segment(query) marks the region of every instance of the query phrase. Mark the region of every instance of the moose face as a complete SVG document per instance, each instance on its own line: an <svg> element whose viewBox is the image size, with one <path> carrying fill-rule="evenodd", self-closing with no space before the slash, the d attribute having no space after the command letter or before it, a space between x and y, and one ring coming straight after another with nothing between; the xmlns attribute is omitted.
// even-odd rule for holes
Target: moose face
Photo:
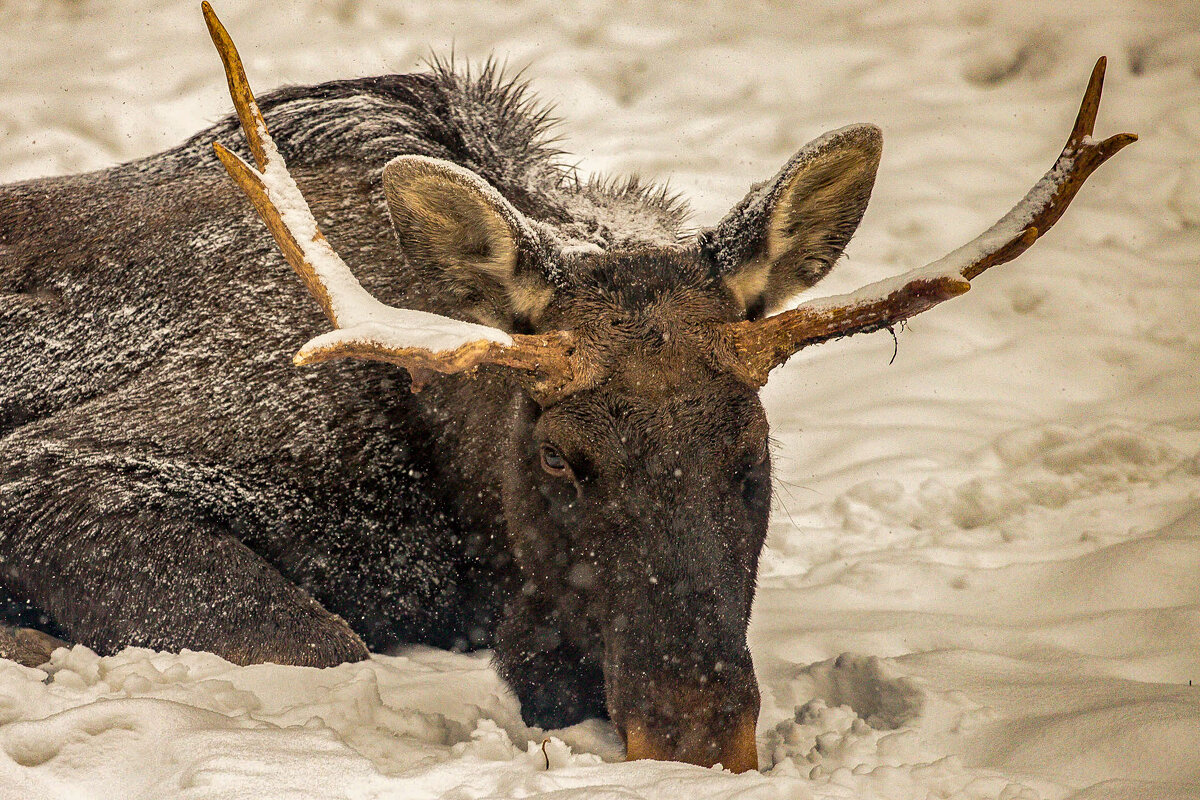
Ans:
<svg viewBox="0 0 1200 800"><path fill-rule="evenodd" d="M484 340L463 346L467 362L513 367L513 415L502 476L508 536L524 584L496 634L499 669L521 697L523 717L532 723L555 728L607 711L626 741L628 757L679 760L743 771L758 767L754 733L760 697L745 639L771 499L766 417L757 395L768 370L791 354L786 342L730 335L734 327L753 323L823 276L842 252L865 209L879 159L880 134L873 126L854 126L824 137L795 155L773 180L757 187L719 225L688 241L615 250L571 246L531 208L519 210L482 178L455 164L417 156L399 156L384 167L383 186L397 239L416 278L453 305L456 315L506 332L515 344L496 351ZM300 361L364 354L360 340L339 330L336 343L302 349ZM423 363L444 372L445 363L403 348L415 377L426 380ZM338 313L330 313L341 329L354 330Z"/></svg>
<svg viewBox="0 0 1200 800"><path fill-rule="evenodd" d="M716 363L706 331L710 322L736 317L736 304L695 247L592 256L592 264L574 265L577 282L549 305L557 310L547 323L576 333L603 375L593 386L542 407L533 401L518 403L504 495L513 549L529 592L559 611L556 622L602 671L607 710L626 739L631 757L651 757L743 769L757 766L753 738L759 696L745 638L771 502L767 420L755 390ZM559 725L577 721L571 708L548 708L545 723ZM558 635L544 645L556 649Z"/></svg>
<svg viewBox="0 0 1200 800"><path fill-rule="evenodd" d="M502 485L509 541L524 584L496 635L499 669L521 697L526 721L557 728L606 710L626 740L628 757L678 760L744 771L758 767L754 733L760 700L746 637L771 499L766 416L756 394L764 379L746 364L728 334L730 326L756 320L823 276L842 251L865 209L878 160L879 131L860 125L825 139L797 155L772 181L755 190L721 224L689 241L611 251L564 246L553 228L513 206L484 180L455 165L414 156L397 157L385 167L383 183L398 240L415 274L456 303L457 314L538 342L569 341L570 379L544 369L544 350L530 353L535 368L514 373L516 396ZM577 686L580 668L596 674L592 688Z"/></svg>

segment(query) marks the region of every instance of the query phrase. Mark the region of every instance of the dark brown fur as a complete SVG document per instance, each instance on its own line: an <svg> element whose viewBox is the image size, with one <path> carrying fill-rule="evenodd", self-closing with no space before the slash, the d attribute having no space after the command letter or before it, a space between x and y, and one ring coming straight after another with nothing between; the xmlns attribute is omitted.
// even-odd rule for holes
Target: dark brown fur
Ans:
<svg viewBox="0 0 1200 800"><path fill-rule="evenodd" d="M686 724L712 731L751 719L758 700L745 635L771 499L766 419L756 394L713 359L710 324L758 315L827 272L863 213L878 157L878 131L861 125L815 143L752 193L718 227L687 240L680 204L635 182L579 182L541 144L544 115L489 69L473 80L439 67L434 72L282 90L262 100L266 118L325 233L368 289L384 301L523 331L574 330L596 368L594 385L543 407L499 367L436 381L416 396L398 368L356 361L297 370L289 355L323 320L207 147L239 141L229 119L167 153L100 172L0 186L0 574L12 622L36 624L106 653L127 645L210 650L234 661L329 665L408 641L460 648L491 646L528 722L551 728L606 713L667 743ZM381 168L400 153L447 160L478 173L504 198L491 206L418 172L394 177L385 197ZM567 476L547 474L540 461L550 445L571 465ZM661 751L710 764L720 756L679 749Z"/></svg>

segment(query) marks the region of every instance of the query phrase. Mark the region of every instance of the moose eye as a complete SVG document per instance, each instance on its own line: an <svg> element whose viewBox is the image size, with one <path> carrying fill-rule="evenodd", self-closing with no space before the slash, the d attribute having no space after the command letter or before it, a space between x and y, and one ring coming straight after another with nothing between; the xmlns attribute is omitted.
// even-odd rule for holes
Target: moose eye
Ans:
<svg viewBox="0 0 1200 800"><path fill-rule="evenodd" d="M760 469L769 458L769 449L768 445L765 441L759 450L754 451L748 455L738 473L743 481L748 481L757 478L760 474Z"/></svg>
<svg viewBox="0 0 1200 800"><path fill-rule="evenodd" d="M541 465L544 471L552 476L559 477L567 476L570 472L570 467L565 458L558 449L551 445L547 444L543 444L540 449L540 457Z"/></svg>

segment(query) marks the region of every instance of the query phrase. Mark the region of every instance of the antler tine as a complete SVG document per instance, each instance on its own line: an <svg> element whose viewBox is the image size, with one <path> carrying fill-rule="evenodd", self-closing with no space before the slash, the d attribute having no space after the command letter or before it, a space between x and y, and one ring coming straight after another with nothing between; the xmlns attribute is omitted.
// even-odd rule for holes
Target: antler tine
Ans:
<svg viewBox="0 0 1200 800"><path fill-rule="evenodd" d="M294 356L295 364L307 364L347 357L388 362L408 369L414 390L419 389L431 372L459 373L489 362L525 371L538 378L534 390L550 394L569 384L575 373L569 335L559 332L533 336L510 335L498 329L416 310L388 307L367 292L326 240L271 137L251 91L235 45L207 0L201 6L213 41L222 59L232 99L258 170L217 142L213 144L216 154L263 219L284 256L322 308L335 330L314 338Z"/></svg>
<svg viewBox="0 0 1200 800"><path fill-rule="evenodd" d="M213 10L208 0L203 0L202 11L213 42L222 58L230 94L253 156L260 170L266 169L268 161L268 147L263 141L268 135L264 119L249 86L241 59L231 38Z"/></svg>
<svg viewBox="0 0 1200 800"><path fill-rule="evenodd" d="M1097 142L1092 137L1101 96L1106 60L1103 56L1096 63L1071 133L1056 163L1010 212L976 239L931 264L901 276L872 284L851 294L808 301L794 309L760 321L732 323L727 326L739 365L751 382L765 383L768 373L800 349L830 339L892 327L917 314L969 290L971 280L989 268L1015 259L1056 223L1088 177L1103 163L1138 137L1124 132Z"/></svg>
<svg viewBox="0 0 1200 800"><path fill-rule="evenodd" d="M1101 98L1107 59L1102 55L1095 64L1073 128L1060 156L1052 168L1014 209L987 232L956 253L981 243L989 236L1015 225L1024 224L1021 232L1002 248L987 253L963 268L962 274L969 280L991 267L1014 259L1059 220L1088 177L1102 164L1127 145L1137 140L1137 135L1130 133L1117 134L1099 142L1092 139ZM1016 246L1027 239L1023 247ZM1040 197L1048 192L1049 197Z"/></svg>
<svg viewBox="0 0 1200 800"><path fill-rule="evenodd" d="M285 258L303 281L334 327L343 327L349 308L339 315L334 296L326 284L327 277L336 277L345 296L343 305L351 307L357 304L373 305L374 299L362 289L349 270L324 239L307 205L290 175L269 133L261 112L249 86L241 59L231 38L209 3L202 2L202 11L212 39L222 60L235 110L259 170L252 168L242 159L217 142L212 143L216 154L234 180L251 201L272 234ZM325 272L334 272L333 276L320 275L310 255L323 257ZM280 202L291 212L285 222ZM272 177L270 189L267 184L268 173Z"/></svg>

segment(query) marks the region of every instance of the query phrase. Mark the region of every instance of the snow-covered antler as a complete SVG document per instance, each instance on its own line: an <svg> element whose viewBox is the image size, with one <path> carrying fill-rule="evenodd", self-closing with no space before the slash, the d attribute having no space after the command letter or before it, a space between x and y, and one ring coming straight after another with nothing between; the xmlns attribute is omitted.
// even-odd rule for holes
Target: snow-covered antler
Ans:
<svg viewBox="0 0 1200 800"><path fill-rule="evenodd" d="M934 263L900 276L871 284L851 294L817 299L767 319L727 324L726 329L746 378L760 386L766 382L769 372L803 347L831 339L889 328L948 299L967 292L971 280L990 267L1015 259L1059 219L1088 176L1111 156L1138 138L1135 134L1123 133L1098 142L1092 138L1107 60L1102 56L1094 67L1075 125L1058 160L1018 205L982 235Z"/></svg>
<svg viewBox="0 0 1200 800"><path fill-rule="evenodd" d="M306 285L335 329L309 341L293 358L300 365L346 357L389 362L408 369L416 389L434 372L453 373L468 371L482 364L497 364L527 372L540 392L552 392L571 382L573 376L572 347L568 334L557 332L541 335L510 335L502 330L416 310L395 308L382 303L367 292L322 235L310 209L268 133L262 114L251 92L237 49L208 2L201 3L209 31L223 62L233 102L258 170L217 142L212 145L228 172L254 205L286 259Z"/></svg>

